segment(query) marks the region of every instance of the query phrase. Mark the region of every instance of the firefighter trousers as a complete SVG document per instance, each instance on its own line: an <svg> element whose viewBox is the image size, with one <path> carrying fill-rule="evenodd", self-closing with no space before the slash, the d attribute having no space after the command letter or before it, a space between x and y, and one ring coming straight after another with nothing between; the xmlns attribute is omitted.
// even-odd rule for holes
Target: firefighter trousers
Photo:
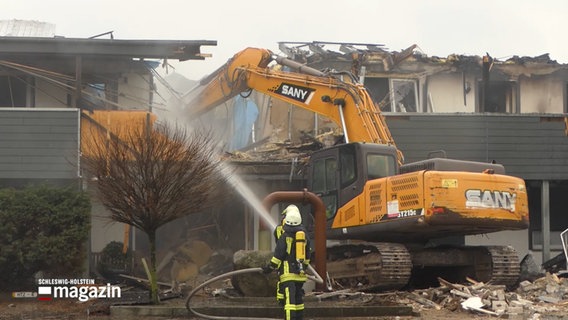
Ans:
<svg viewBox="0 0 568 320"><path fill-rule="evenodd" d="M304 281L286 281L280 283L280 287L284 294L284 320L303 320L303 315L304 306L303 299L304 294L303 287Z"/></svg>

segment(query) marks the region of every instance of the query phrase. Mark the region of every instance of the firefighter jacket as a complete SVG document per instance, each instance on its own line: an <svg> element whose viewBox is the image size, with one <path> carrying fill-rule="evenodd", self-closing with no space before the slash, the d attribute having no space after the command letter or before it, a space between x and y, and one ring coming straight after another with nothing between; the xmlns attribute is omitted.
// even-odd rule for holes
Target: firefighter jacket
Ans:
<svg viewBox="0 0 568 320"><path fill-rule="evenodd" d="M276 242L277 242L280 237L284 232L284 224L283 224L276 226L276 227L273 233L274 238Z"/></svg>
<svg viewBox="0 0 568 320"><path fill-rule="evenodd" d="M298 261L296 254L296 231L305 231L302 226L292 226L284 225L283 228L284 232L277 242L273 257L270 261L271 266L276 269L277 269L280 277L280 282L291 281L296 281L305 282L307 277L305 272L310 262L311 251L311 245L309 239L306 239L305 246L305 259L302 261Z"/></svg>

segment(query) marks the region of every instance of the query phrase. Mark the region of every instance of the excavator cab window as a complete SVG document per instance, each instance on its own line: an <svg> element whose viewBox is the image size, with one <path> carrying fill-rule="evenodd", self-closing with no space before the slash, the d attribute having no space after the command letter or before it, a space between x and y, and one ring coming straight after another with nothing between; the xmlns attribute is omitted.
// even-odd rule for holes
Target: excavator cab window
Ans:
<svg viewBox="0 0 568 320"><path fill-rule="evenodd" d="M323 201L326 207L326 216L329 220L335 215L337 207L337 185L336 181L337 173L337 160L332 157L327 157L316 160L313 164L313 177L312 186L313 192L319 195Z"/></svg>
<svg viewBox="0 0 568 320"><path fill-rule="evenodd" d="M393 156L381 154L374 154L370 153L366 155L367 167L367 172L368 180L382 178L394 175L396 170L395 160Z"/></svg>
<svg viewBox="0 0 568 320"><path fill-rule="evenodd" d="M356 180L357 176L355 154L350 152L345 152L340 154L340 175L341 189L351 184Z"/></svg>

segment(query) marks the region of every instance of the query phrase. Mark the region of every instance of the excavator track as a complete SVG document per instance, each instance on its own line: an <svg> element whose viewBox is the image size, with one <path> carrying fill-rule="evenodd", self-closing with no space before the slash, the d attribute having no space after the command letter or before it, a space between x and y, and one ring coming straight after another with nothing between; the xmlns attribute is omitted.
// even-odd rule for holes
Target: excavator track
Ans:
<svg viewBox="0 0 568 320"><path fill-rule="evenodd" d="M520 274L520 265L517 253L512 247L506 246L472 246L458 247L451 246L447 247L435 247L431 248L415 249L411 252L413 267L413 274L410 283L412 287L420 287L436 285L439 277L452 282L465 282L467 277L477 281L499 285L513 286L516 284Z"/></svg>
<svg viewBox="0 0 568 320"><path fill-rule="evenodd" d="M486 254L488 257L480 259L476 259L475 272L480 282L481 281L488 282L494 284L500 284L510 286L512 286L516 284L519 278L520 272L520 262L516 251L511 246L489 246L480 248L486 249ZM490 258L489 263L487 258Z"/></svg>
<svg viewBox="0 0 568 320"><path fill-rule="evenodd" d="M393 243L363 243L359 244L340 245L328 249L328 260L327 269L330 277L335 284L345 287L366 291L399 289L403 287L407 284L411 274L412 268L412 262L410 254L404 245Z"/></svg>
<svg viewBox="0 0 568 320"><path fill-rule="evenodd" d="M520 272L520 265L517 253L512 247L508 246L437 247L410 251L402 244L390 243L362 243L356 244L340 245L328 248L328 260L327 269L331 280L336 285L346 288L355 288L361 291L400 290L408 285L412 287L426 287L438 284L438 277L455 282L465 282L467 277L482 282L512 287L517 283Z"/></svg>

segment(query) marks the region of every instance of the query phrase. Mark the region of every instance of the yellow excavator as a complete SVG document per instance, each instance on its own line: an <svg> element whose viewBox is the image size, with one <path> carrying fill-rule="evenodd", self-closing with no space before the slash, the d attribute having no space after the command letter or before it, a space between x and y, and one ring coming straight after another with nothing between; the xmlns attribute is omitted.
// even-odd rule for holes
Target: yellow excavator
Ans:
<svg viewBox="0 0 568 320"><path fill-rule="evenodd" d="M309 191L320 196L326 207L327 239L336 239L338 244L327 248L327 269L330 279L343 286L367 289L400 289L410 285L427 285L427 281L440 277L450 281L461 281L467 277L496 284L513 285L517 282L520 271L519 256L511 246L458 246L442 245L435 240L509 230L519 230L528 228L528 202L525 184L522 179L505 175L504 166L497 164L437 158L404 164L403 153L397 148L383 117L364 86L348 73L316 70L265 49L248 48L233 56L228 62L202 81L186 99L188 113L193 118L232 98L241 93L254 90L324 116L336 123L343 131L345 143L315 151L310 157L307 186Z"/></svg>

